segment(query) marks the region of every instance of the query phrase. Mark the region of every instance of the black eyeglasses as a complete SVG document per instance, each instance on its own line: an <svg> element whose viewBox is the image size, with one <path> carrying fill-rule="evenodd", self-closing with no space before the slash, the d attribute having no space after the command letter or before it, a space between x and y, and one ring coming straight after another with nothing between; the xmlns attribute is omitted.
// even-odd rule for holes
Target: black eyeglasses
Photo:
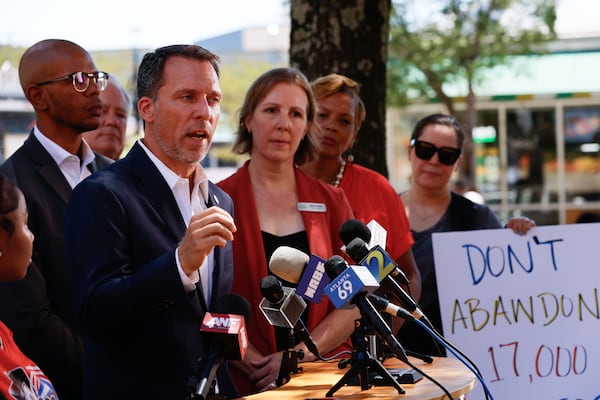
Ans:
<svg viewBox="0 0 600 400"><path fill-rule="evenodd" d="M97 71L92 73L88 73L79 71L62 77L42 82L37 84L37 86L41 86L66 80L72 80L73 88L78 92L83 93L88 89L90 81L92 78L99 91L103 91L107 87L109 76L107 72Z"/></svg>
<svg viewBox="0 0 600 400"><path fill-rule="evenodd" d="M446 147L437 147L433 144L429 142L413 139L411 139L410 144L411 147L414 147L416 156L420 159L425 160L430 160L437 151L438 155L438 158L441 163L445 165L453 165L457 160L461 154L461 150L456 148Z"/></svg>

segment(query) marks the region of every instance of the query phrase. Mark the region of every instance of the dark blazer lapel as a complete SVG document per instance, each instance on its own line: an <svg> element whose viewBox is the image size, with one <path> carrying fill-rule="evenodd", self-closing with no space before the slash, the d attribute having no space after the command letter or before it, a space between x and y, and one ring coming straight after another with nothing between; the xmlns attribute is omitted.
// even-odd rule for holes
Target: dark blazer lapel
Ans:
<svg viewBox="0 0 600 400"><path fill-rule="evenodd" d="M209 310L211 310L215 307L216 303L224 292L223 288L221 287L223 283L221 278L222 270L224 263L223 251L220 247L216 247L213 249L214 255L214 263L213 278L212 291L210 301L210 305Z"/></svg>
<svg viewBox="0 0 600 400"><path fill-rule="evenodd" d="M211 301L211 306L208 310L212 309L223 294L229 293L231 289L230 283L227 279L223 279L223 274L229 273L224 269L229 268L228 263L225 259L226 251L225 249L218 247L214 247L214 257L215 267L213 273L213 283ZM209 182L209 200L207 206L209 207L214 206L221 207L227 210L228 201L222 199L222 193L213 182ZM230 247L231 243L227 245Z"/></svg>
<svg viewBox="0 0 600 400"><path fill-rule="evenodd" d="M67 205L72 189L55 161L41 144L35 137L32 132L24 143L24 147L34 163L39 166L38 172L49 185L63 200Z"/></svg>
<svg viewBox="0 0 600 400"><path fill-rule="evenodd" d="M211 182L209 182L209 191L207 207L215 206L223 208L224 200L220 199L220 194L219 192L215 190L216 185L215 185Z"/></svg>
<svg viewBox="0 0 600 400"><path fill-rule="evenodd" d="M126 159L131 159L133 176L137 183L138 189L151 204L164 221L166 226L171 230L177 241L181 240L185 232L186 226L171 190L156 167L149 158L140 145L136 143L126 157Z"/></svg>
<svg viewBox="0 0 600 400"><path fill-rule="evenodd" d="M95 157L93 161L87 165L87 168L91 171L89 172L94 173L103 168L113 163L114 161L96 152L94 152Z"/></svg>

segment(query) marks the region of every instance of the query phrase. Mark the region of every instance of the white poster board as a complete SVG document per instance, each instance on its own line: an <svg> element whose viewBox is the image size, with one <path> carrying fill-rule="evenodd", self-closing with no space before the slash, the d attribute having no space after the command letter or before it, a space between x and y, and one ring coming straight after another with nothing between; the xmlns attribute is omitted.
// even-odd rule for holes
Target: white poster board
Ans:
<svg viewBox="0 0 600 400"><path fill-rule="evenodd" d="M432 238L442 318L444 337L466 354L479 368L495 400L535 399L540 400L600 400L600 305L598 290L600 283L600 224L567 225L535 227L525 236L520 236L507 229L444 233L434 234ZM485 399L480 383L472 395L474 400Z"/></svg>

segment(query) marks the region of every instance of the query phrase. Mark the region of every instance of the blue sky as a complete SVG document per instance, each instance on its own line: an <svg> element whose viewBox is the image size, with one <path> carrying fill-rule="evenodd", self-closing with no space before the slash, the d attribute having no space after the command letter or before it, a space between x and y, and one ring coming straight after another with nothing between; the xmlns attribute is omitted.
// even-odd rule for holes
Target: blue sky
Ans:
<svg viewBox="0 0 600 400"><path fill-rule="evenodd" d="M152 48L175 43L187 43L208 38L240 29L250 27L289 23L289 0L105 0L86 2L79 0L15 0L11 1L5 0L0 15L0 43L27 47L40 40L52 37L68 39L76 42L89 50L99 50L137 47ZM560 32L567 33L575 31L600 32L600 0L556 0L559 2L557 28ZM425 5L424 0L418 0L416 4Z"/></svg>

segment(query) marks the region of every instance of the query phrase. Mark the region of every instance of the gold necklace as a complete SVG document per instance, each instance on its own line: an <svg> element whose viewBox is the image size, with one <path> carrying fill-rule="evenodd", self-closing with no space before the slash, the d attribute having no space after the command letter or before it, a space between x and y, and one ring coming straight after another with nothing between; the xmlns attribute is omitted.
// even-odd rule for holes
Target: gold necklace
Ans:
<svg viewBox="0 0 600 400"><path fill-rule="evenodd" d="M346 166L346 160L344 159L343 158L339 170L332 184L335 187L339 187L340 184L344 174Z"/></svg>

